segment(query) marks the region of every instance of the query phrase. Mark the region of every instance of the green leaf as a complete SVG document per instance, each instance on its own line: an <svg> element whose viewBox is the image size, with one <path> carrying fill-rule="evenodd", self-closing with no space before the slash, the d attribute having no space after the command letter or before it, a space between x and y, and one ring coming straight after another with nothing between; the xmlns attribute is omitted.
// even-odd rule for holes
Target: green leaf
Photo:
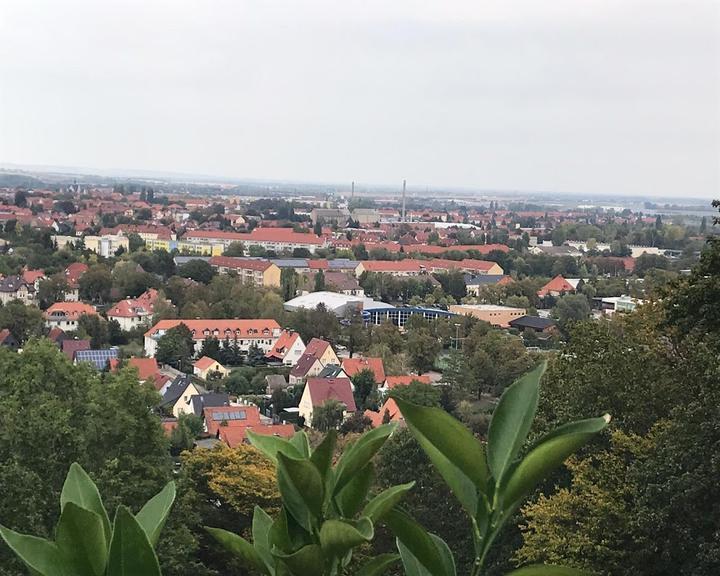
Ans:
<svg viewBox="0 0 720 576"><path fill-rule="evenodd" d="M266 574L271 574L268 568L258 552L248 541L234 533L219 528L205 527L209 534L229 552L238 557L246 564Z"/></svg>
<svg viewBox="0 0 720 576"><path fill-rule="evenodd" d="M542 565L538 564L526 566L508 573L508 576L587 576L591 573L586 571L562 566L548 565Z"/></svg>
<svg viewBox="0 0 720 576"><path fill-rule="evenodd" d="M277 464L277 454L280 453L293 458L302 458L303 456L297 448L287 440L274 436L257 434L248 429L246 434L252 446L258 449L274 463Z"/></svg>
<svg viewBox="0 0 720 576"><path fill-rule="evenodd" d="M538 483L544 479L548 474L563 463L568 457L582 446L596 434L605 428L610 420L609 416L584 420L564 425L551 432L540 440L511 473L506 485L502 488L502 497L506 508L516 503L530 493Z"/></svg>
<svg viewBox="0 0 720 576"><path fill-rule="evenodd" d="M25 563L30 570L43 576L74 576L72 571L63 557L57 545L43 538L21 534L10 529L0 525L0 535L13 552Z"/></svg>
<svg viewBox="0 0 720 576"><path fill-rule="evenodd" d="M514 461L526 439L532 424L537 407L539 395L539 384L547 365L545 361L536 368L523 376L510 386L503 394L493 413L488 432L488 461L489 467L498 484L502 481L504 475Z"/></svg>
<svg viewBox="0 0 720 576"><path fill-rule="evenodd" d="M304 529L286 512L286 508L282 507L269 532L269 540L271 547L271 551L275 548L284 553L291 553L308 544L313 543L313 535Z"/></svg>
<svg viewBox="0 0 720 576"><path fill-rule="evenodd" d="M441 409L418 406L398 398L396 401L400 407L409 429L468 514L472 517L476 515L478 504L478 492L487 493L487 481L489 474L483 447L472 435L464 425Z"/></svg>
<svg viewBox="0 0 720 576"><path fill-rule="evenodd" d="M374 466L370 463L354 475L353 479L335 496L335 502L341 515L346 518L352 518L357 514L366 502L368 493L372 484L374 477Z"/></svg>
<svg viewBox="0 0 720 576"><path fill-rule="evenodd" d="M375 557L362 566L357 573L356 576L382 576L389 568L400 560L400 556L396 554L382 554Z"/></svg>
<svg viewBox="0 0 720 576"><path fill-rule="evenodd" d="M169 482L162 490L145 504L136 516L137 521L145 531L149 540L154 547L157 544L159 537L168 515L176 496L176 491L174 482Z"/></svg>
<svg viewBox="0 0 720 576"><path fill-rule="evenodd" d="M256 505L254 509L252 524L253 545L256 551L266 565L271 568L274 564L271 552L270 536L270 532L273 522L272 518L261 508Z"/></svg>
<svg viewBox="0 0 720 576"><path fill-rule="evenodd" d="M95 484L89 476L77 462L71 464L60 495L61 511L68 502L72 502L80 507L98 514L102 520L106 541L110 541L112 537L109 517L105 508L98 490Z"/></svg>
<svg viewBox="0 0 720 576"><path fill-rule="evenodd" d="M157 557L145 532L127 507L119 506L115 516L112 540L110 544L109 557L107 572L107 576L160 576L160 569Z"/></svg>
<svg viewBox="0 0 720 576"><path fill-rule="evenodd" d="M102 521L99 515L94 512L85 509L72 502L67 502L63 509L56 530L56 543L63 555L73 567L73 571L79 576L102 576L105 572L108 556L108 543L105 538Z"/></svg>
<svg viewBox="0 0 720 576"><path fill-rule="evenodd" d="M395 424L385 424L371 431L365 433L346 450L342 455L338 463L336 470L336 480L334 490L336 494L351 480L356 473L366 466L383 445L395 428Z"/></svg>
<svg viewBox="0 0 720 576"><path fill-rule="evenodd" d="M285 456L282 452L277 454L278 464L277 475L279 488L284 504L288 511L305 530L311 532L315 523L314 518L321 516L324 496L324 483L316 467L307 459L297 459Z"/></svg>
<svg viewBox="0 0 720 576"><path fill-rule="evenodd" d="M273 555L284 563L290 571L293 576L306 576L323 574L324 564L324 560L320 546L314 544L305 546L292 554L286 554L282 553L277 550L273 550Z"/></svg>
<svg viewBox="0 0 720 576"><path fill-rule="evenodd" d="M311 460L318 470L323 478L326 478L327 473L331 466L337 437L337 432L334 430L330 430L325 436L323 440L312 453Z"/></svg>
<svg viewBox="0 0 720 576"><path fill-rule="evenodd" d="M348 551L355 547L365 543L371 541L374 535L374 530L372 522L367 518L363 518L353 523L341 520L331 519L324 522L320 529L319 538L321 546L326 555L342 558Z"/></svg>
<svg viewBox="0 0 720 576"><path fill-rule="evenodd" d="M310 458L310 446L308 437L306 433L302 430L297 432L290 438L289 443L295 447L298 452L301 456L306 458Z"/></svg>
<svg viewBox="0 0 720 576"><path fill-rule="evenodd" d="M384 521L395 535L398 541L398 546L407 574L428 574L432 576L454 576L455 572L452 556L445 545L441 546L439 538L429 533L413 519L403 512L395 509L387 513ZM421 567L426 573L418 568Z"/></svg>
<svg viewBox="0 0 720 576"><path fill-rule="evenodd" d="M414 486L415 481L408 483L394 486L385 490L373 498L364 508L362 515L369 518L375 523L383 517L388 512L395 507Z"/></svg>

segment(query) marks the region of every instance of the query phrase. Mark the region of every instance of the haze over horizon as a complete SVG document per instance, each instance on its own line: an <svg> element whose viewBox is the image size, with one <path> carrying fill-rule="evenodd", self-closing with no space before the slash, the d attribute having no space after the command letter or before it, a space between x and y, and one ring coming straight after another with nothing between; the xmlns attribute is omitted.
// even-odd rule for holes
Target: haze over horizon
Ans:
<svg viewBox="0 0 720 576"><path fill-rule="evenodd" d="M0 13L0 163L195 174L241 179L392 184L404 179L434 187L711 198L720 190L720 4L712 1L560 0L548 6L527 0L511 2L458 0L445 2L310 0L306 2L176 1L5 0Z"/></svg>

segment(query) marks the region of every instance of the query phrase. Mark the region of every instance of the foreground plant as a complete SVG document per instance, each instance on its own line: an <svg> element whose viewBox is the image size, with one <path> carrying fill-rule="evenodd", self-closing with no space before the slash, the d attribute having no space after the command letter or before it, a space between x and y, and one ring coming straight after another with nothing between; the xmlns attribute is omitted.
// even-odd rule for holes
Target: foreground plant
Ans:
<svg viewBox="0 0 720 576"><path fill-rule="evenodd" d="M376 523L384 518L412 487L414 483L394 486L369 500L369 493L374 477L373 458L394 429L394 425L384 425L363 435L343 453L334 467L332 463L337 433L331 430L315 450L311 450L307 435L303 432L296 433L290 440L248 433L251 443L277 465L277 479L282 501L281 514L274 520L259 507L255 507L252 525L252 544L236 534L217 528L206 528L226 549L242 558L246 564L269 576L335 576L342 573L352 559L353 549L373 540ZM398 554L385 554L372 559L358 572L363 576L378 576L399 559Z"/></svg>
<svg viewBox="0 0 720 576"><path fill-rule="evenodd" d="M493 413L486 446L480 443L465 426L441 409L418 406L396 397L397 403L410 430L469 516L472 525L475 556L471 576L479 576L482 572L489 549L507 521L539 483L596 434L606 427L610 419L609 415L566 424L547 434L531 446L523 458L517 458L525 443L536 413L539 395L539 384L546 367L545 362L517 381L505 391ZM407 576L456 576L456 570L453 556L445 541L427 532L406 513L392 509L384 519L397 538L397 544ZM512 576L570 576L584 574L578 570L558 566L532 565L513 571Z"/></svg>
<svg viewBox="0 0 720 576"><path fill-rule="evenodd" d="M54 541L18 533L0 525L0 535L17 556L23 561L34 575L51 576L159 576L161 572L154 548L175 497L175 483L169 482L163 490L145 504L137 515L133 515L126 506L118 506L112 525L95 484L78 463L72 463L63 487L60 499L61 513L56 527Z"/></svg>

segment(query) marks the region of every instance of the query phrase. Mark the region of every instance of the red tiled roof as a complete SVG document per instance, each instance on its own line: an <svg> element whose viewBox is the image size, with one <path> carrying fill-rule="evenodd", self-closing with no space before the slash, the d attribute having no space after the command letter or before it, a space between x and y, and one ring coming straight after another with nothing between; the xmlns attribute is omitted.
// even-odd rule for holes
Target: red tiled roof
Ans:
<svg viewBox="0 0 720 576"><path fill-rule="evenodd" d="M208 331L211 337L217 329L217 338L224 339L227 331L228 338L254 338L263 339L272 338L273 331L280 330L279 324L274 319L244 319L238 320L216 319L168 319L160 321L145 333L145 337L151 337L162 331L167 331L184 323L193 332L195 340L202 340L206 338L205 331Z"/></svg>
<svg viewBox="0 0 720 576"><path fill-rule="evenodd" d="M381 383L385 381L385 373L382 358L376 357L369 357L365 358L347 358L342 361L342 368L349 377L352 378L360 372L364 370L369 370L374 374L376 383Z"/></svg>
<svg viewBox="0 0 720 576"><path fill-rule="evenodd" d="M380 409L378 412L367 410L363 413L371 422L371 427L376 428L382 424L385 416L385 412L387 411L391 422L400 421L404 420L400 411L394 399L389 398Z"/></svg>
<svg viewBox="0 0 720 576"><path fill-rule="evenodd" d="M222 231L204 231L196 230L188 231L183 238L188 239L237 241L242 242L271 242L316 245L321 245L324 243L323 239L312 233L304 233L296 232L289 228L255 228L251 233L241 233Z"/></svg>
<svg viewBox="0 0 720 576"><path fill-rule="evenodd" d="M557 275L556 277L551 280L541 288L538 292L538 296L544 296L552 292L556 292L560 293L565 292L574 292L575 290L573 286L561 275Z"/></svg>
<svg viewBox="0 0 720 576"><path fill-rule="evenodd" d="M129 367L136 368L138 372L138 376L139 380L144 381L148 380L158 374L159 369L156 358L145 358L133 357L127 360L127 364Z"/></svg>
<svg viewBox="0 0 720 576"><path fill-rule="evenodd" d="M296 378L304 378L313 366L320 359L316 356L306 352L299 358L296 364L291 368L290 375Z"/></svg>
<svg viewBox="0 0 720 576"><path fill-rule="evenodd" d="M74 360L74 356L76 351L85 350L90 350L90 340L64 340L61 345L62 351L70 360Z"/></svg>
<svg viewBox="0 0 720 576"><path fill-rule="evenodd" d="M320 358L324 354L328 347L330 347L330 343L324 340L317 338L312 338L306 347L305 354L313 356Z"/></svg>
<svg viewBox="0 0 720 576"><path fill-rule="evenodd" d="M271 350L267 352L266 357L273 357L281 359L284 359L287 353L297 340L299 338L299 334L295 332L284 330Z"/></svg>
<svg viewBox="0 0 720 576"><path fill-rule="evenodd" d="M97 313L94 307L88 304L81 302L59 302L51 305L45 312L45 318L50 319L59 315L63 315L72 319L76 319L83 315L96 315Z"/></svg>
<svg viewBox="0 0 720 576"><path fill-rule="evenodd" d="M154 312L154 307L159 295L158 291L154 289L150 289L134 299L128 298L117 303L107 311L107 317L119 317L130 318L150 315Z"/></svg>
<svg viewBox="0 0 720 576"><path fill-rule="evenodd" d="M33 283L41 278L45 277L45 274L43 270L25 270L22 274L23 281L29 284L33 284Z"/></svg>
<svg viewBox="0 0 720 576"><path fill-rule="evenodd" d="M247 258L222 256L212 256L209 261L210 265L216 267L220 267L232 269L242 270L265 271L273 264L267 260Z"/></svg>
<svg viewBox="0 0 720 576"><path fill-rule="evenodd" d="M193 366L201 370L206 370L212 366L217 362L216 360L207 356L203 356L203 357L194 362Z"/></svg>
<svg viewBox="0 0 720 576"><path fill-rule="evenodd" d="M328 400L332 399L337 400L345 405L348 412L356 412L356 406L352 390L351 382L349 378L309 378L306 385L309 391L311 400L314 407L320 406Z"/></svg>
<svg viewBox="0 0 720 576"><path fill-rule="evenodd" d="M402 375L398 376L387 376L385 380L385 385L390 389L394 388L398 386L410 385L413 381L417 381L427 385L431 384L430 376L425 375Z"/></svg>
<svg viewBox="0 0 720 576"><path fill-rule="evenodd" d="M230 448L234 448L246 441L247 431L250 430L254 433L264 435L270 435L285 438L291 438L295 432L295 427L291 424L274 424L270 425L249 426L239 427L220 427L220 439L226 443Z"/></svg>

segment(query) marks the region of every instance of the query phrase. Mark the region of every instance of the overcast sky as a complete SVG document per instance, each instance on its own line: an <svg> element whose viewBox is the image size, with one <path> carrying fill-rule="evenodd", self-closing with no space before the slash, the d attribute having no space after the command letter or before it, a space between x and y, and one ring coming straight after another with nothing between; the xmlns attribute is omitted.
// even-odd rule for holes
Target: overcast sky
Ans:
<svg viewBox="0 0 720 576"><path fill-rule="evenodd" d="M431 0L0 0L0 162L182 172L253 178L335 182L398 183L405 177L413 185L468 186L486 189L720 197L720 2L713 0Z"/></svg>

